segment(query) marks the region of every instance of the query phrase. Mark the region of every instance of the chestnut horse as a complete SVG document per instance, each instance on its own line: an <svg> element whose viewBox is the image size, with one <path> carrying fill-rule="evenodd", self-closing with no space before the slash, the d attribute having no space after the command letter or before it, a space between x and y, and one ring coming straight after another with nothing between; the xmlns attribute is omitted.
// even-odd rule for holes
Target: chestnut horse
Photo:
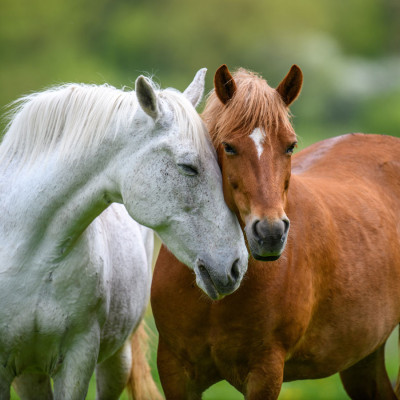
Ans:
<svg viewBox="0 0 400 400"><path fill-rule="evenodd" d="M202 392L212 384L225 379L245 395L246 400L277 399L284 381L323 378L338 372L349 396L354 399L396 399L384 366L384 347L387 339L400 320L400 161L400 140L389 136L351 134L321 141L291 157L297 140L289 119L288 107L298 96L303 81L301 70L295 65L275 90L257 75L241 69L232 76L225 65L215 75L215 90L208 99L203 116L212 136L222 170L225 200L238 216L251 253L247 273L240 288L234 293L214 302L202 294L195 284L195 275L163 247L154 272L152 291L152 308L159 333L158 364L160 377L167 399L200 399Z"/></svg>

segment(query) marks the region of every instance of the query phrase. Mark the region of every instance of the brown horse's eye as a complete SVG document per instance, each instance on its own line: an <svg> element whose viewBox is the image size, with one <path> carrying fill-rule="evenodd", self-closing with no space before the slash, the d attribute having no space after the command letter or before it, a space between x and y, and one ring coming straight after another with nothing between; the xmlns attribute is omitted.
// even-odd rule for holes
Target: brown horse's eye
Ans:
<svg viewBox="0 0 400 400"><path fill-rule="evenodd" d="M237 153L234 147L229 144L225 142L222 143L222 144L224 148L225 152L226 153L230 155L236 155Z"/></svg>
<svg viewBox="0 0 400 400"><path fill-rule="evenodd" d="M288 155L292 155L294 151L295 147L297 147L297 142L294 142L293 144L289 146L286 150L286 154Z"/></svg>

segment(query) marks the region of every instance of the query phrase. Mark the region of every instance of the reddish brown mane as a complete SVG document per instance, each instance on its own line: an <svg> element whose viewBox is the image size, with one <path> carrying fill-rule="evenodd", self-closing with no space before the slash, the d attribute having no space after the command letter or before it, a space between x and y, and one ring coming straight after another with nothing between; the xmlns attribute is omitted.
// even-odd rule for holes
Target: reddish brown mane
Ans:
<svg viewBox="0 0 400 400"><path fill-rule="evenodd" d="M290 122L290 113L281 97L275 89L271 88L265 80L257 74L241 68L234 73L233 76L237 86L237 90L232 99L225 106L217 97L214 90L210 93L204 110L202 116L210 132L214 145L217 146L222 142L227 139L228 134L230 139L240 136L249 135L256 128L262 128L265 132L274 133L282 123L285 128L292 130Z"/></svg>

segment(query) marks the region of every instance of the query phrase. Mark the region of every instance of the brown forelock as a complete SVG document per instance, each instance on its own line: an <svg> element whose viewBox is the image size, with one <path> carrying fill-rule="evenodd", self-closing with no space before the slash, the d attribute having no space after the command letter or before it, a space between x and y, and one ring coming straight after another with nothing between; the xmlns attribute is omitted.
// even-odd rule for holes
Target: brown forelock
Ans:
<svg viewBox="0 0 400 400"><path fill-rule="evenodd" d="M233 97L225 105L220 101L216 95L214 89L209 95L202 116L208 128L215 147L229 138L234 138L251 134L255 128L261 128L266 132L272 133L282 127L292 130L290 122L290 113L284 102L278 92L274 89L270 87L264 79L255 73L244 69L239 69L233 75L237 88Z"/></svg>

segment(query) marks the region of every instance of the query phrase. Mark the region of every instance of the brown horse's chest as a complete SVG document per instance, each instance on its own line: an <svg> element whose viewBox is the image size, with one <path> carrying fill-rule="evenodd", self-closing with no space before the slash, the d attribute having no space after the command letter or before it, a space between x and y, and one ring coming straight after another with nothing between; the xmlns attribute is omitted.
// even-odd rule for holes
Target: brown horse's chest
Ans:
<svg viewBox="0 0 400 400"><path fill-rule="evenodd" d="M251 369L254 365L263 363L276 351L280 351L284 348L290 349L299 339L306 328L309 311L307 307L302 306L282 295L282 288L275 279L279 278L278 274L271 274L270 279L271 283L270 287L264 283L262 291L250 271L248 277L238 291L220 301L208 304L207 312L197 307L191 307L189 297L181 301L190 307L190 317L186 322L185 328L171 330L170 338L179 331L179 339L170 347L180 348L179 352L182 359L187 358L186 351L191 351L190 357L195 374L208 375L212 378L225 379L239 389L244 384ZM207 313L207 319L203 319L203 323L199 325L197 321ZM192 333L197 329L195 337Z"/></svg>

